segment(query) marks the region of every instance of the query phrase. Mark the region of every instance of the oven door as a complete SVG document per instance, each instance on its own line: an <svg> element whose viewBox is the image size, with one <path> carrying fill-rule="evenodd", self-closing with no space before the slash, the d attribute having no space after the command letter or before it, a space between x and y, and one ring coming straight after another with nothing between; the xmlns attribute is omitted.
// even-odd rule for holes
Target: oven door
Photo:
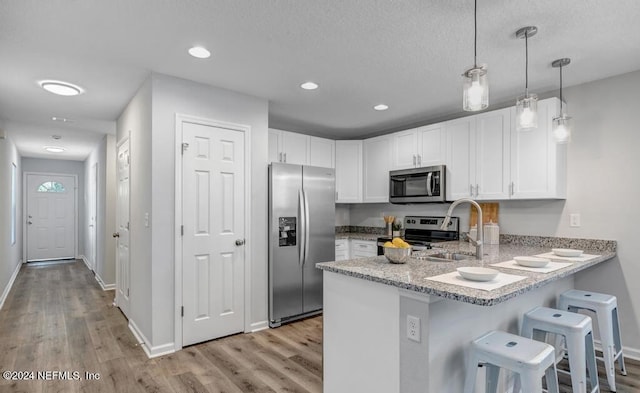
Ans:
<svg viewBox="0 0 640 393"><path fill-rule="evenodd" d="M389 198L389 202L398 204L407 203L445 202L445 185L444 180L446 172L444 166L437 166L395 171L390 171Z"/></svg>

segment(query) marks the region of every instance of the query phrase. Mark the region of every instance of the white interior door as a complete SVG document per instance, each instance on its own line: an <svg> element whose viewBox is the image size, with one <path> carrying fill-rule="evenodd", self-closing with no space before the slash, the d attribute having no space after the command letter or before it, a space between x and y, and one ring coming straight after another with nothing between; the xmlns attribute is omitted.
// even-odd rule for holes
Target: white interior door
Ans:
<svg viewBox="0 0 640 393"><path fill-rule="evenodd" d="M129 315L130 305L130 252L129 215L130 183L130 143L128 138L119 144L117 152L117 175L118 179L117 186L117 215L116 224L117 232L113 234L116 239L117 248L116 279L116 303L125 315Z"/></svg>
<svg viewBox="0 0 640 393"><path fill-rule="evenodd" d="M245 197L244 132L207 125L182 122L183 153L182 178L182 212L184 231L182 246L183 314L183 346L192 344L243 331L244 327L244 268L245 258L244 247Z"/></svg>
<svg viewBox="0 0 640 393"><path fill-rule="evenodd" d="M27 174L27 261L51 260L56 259L75 259L76 217L76 204L75 199L76 177L68 175L33 174Z"/></svg>

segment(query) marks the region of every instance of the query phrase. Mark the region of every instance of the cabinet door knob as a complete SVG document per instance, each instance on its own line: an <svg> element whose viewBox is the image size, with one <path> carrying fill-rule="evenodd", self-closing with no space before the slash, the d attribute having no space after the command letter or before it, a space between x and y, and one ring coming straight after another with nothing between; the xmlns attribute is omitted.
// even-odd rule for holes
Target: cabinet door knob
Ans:
<svg viewBox="0 0 640 393"><path fill-rule="evenodd" d="M112 235L113 238L119 238L120 236L119 232L114 232Z"/></svg>

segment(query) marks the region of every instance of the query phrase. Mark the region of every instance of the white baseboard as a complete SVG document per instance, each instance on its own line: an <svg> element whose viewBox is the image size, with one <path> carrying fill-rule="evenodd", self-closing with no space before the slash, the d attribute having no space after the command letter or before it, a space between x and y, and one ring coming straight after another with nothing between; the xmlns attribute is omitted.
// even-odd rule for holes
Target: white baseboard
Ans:
<svg viewBox="0 0 640 393"><path fill-rule="evenodd" d="M266 321L255 322L257 323L252 323L250 326L249 332L253 333L256 332L267 329L269 328L268 321L264 320Z"/></svg>
<svg viewBox="0 0 640 393"><path fill-rule="evenodd" d="M19 261L19 262L16 267L0 298L0 308L1 310L7 297L13 285L22 265L22 261Z"/></svg>
<svg viewBox="0 0 640 393"><path fill-rule="evenodd" d="M153 358L176 352L175 351L175 343L170 343L154 347L148 347L150 346L146 343L150 342L138 328L131 318L129 321L129 328L140 344L148 358Z"/></svg>
<svg viewBox="0 0 640 393"><path fill-rule="evenodd" d="M79 257L77 258L81 259L89 270L93 271L93 270L90 265L88 259L83 255L79 255Z"/></svg>
<svg viewBox="0 0 640 393"><path fill-rule="evenodd" d="M116 286L115 283L111 284L105 284L103 280L97 272L93 272L95 273L94 276L96 280L99 284L102 290L104 291L115 290Z"/></svg>
<svg viewBox="0 0 640 393"><path fill-rule="evenodd" d="M640 361L640 350L635 348L628 347L623 345L623 354L625 358L628 358ZM596 350L601 351L602 351L602 346L600 341L598 340L594 340L594 346ZM624 342L624 337L622 337L622 341Z"/></svg>

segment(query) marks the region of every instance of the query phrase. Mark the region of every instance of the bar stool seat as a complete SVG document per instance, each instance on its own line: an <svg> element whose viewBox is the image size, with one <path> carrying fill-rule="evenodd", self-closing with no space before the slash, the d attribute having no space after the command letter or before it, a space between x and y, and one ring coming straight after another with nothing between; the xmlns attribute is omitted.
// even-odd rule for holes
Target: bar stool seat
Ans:
<svg viewBox="0 0 640 393"><path fill-rule="evenodd" d="M608 385L611 391L616 392L615 377L615 362L618 361L622 375L626 375L618 317L617 298L612 295L574 289L561 293L558 304L559 309L577 312L581 309L589 310L595 313L603 351L603 358L597 358L604 361Z"/></svg>
<svg viewBox="0 0 640 393"><path fill-rule="evenodd" d="M477 374L478 364L486 365L486 393L497 393L499 373L501 368L507 369L517 373L522 381L523 392L530 393L542 392L542 377L545 376L549 393L558 393L558 385L554 349L551 345L501 331L491 331L472 341L464 387L464 393L473 393Z"/></svg>
<svg viewBox="0 0 640 393"><path fill-rule="evenodd" d="M567 348L573 392L588 393L599 392L599 386L596 362L591 318L585 315L544 307L537 307L524 314L521 333L523 337L531 338L544 342L548 332L564 337ZM587 390L587 369L591 390Z"/></svg>

